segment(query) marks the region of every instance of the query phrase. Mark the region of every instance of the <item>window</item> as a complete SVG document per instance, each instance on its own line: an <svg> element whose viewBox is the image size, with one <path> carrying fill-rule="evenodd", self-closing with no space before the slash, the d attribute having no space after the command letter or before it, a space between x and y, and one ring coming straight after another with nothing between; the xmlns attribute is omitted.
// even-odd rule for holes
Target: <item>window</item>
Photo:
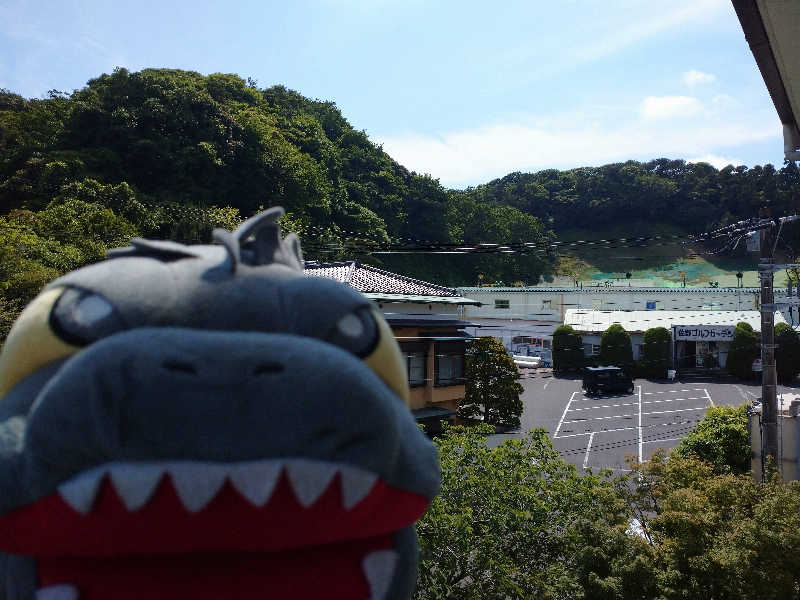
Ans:
<svg viewBox="0 0 800 600"><path fill-rule="evenodd" d="M435 371L434 384L437 386L459 385L464 383L464 354L465 346L464 342L441 342L436 344L435 349Z"/></svg>
<svg viewBox="0 0 800 600"><path fill-rule="evenodd" d="M418 387L426 385L427 367L427 344L421 343L401 343L401 350L405 360L409 385L411 387Z"/></svg>
<svg viewBox="0 0 800 600"><path fill-rule="evenodd" d="M546 339L541 341L544 349L550 349L551 347L551 341Z"/></svg>
<svg viewBox="0 0 800 600"><path fill-rule="evenodd" d="M598 298L593 298L592 301L592 309L594 310L598 310L602 309L602 299Z"/></svg>
<svg viewBox="0 0 800 600"><path fill-rule="evenodd" d="M510 300L506 299L495 299L494 301L494 305L495 309L509 309L510 307Z"/></svg>
<svg viewBox="0 0 800 600"><path fill-rule="evenodd" d="M551 300L549 299L547 299L542 301L542 308L544 309L548 309L548 311L551 307Z"/></svg>
<svg viewBox="0 0 800 600"><path fill-rule="evenodd" d="M600 348L601 348L599 344L583 343L585 356L596 356L600 354Z"/></svg>

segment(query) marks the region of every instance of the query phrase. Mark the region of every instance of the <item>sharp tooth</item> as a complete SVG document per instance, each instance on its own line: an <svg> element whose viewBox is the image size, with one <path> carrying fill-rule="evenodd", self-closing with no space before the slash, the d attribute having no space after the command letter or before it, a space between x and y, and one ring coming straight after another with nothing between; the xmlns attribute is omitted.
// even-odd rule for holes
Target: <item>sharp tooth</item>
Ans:
<svg viewBox="0 0 800 600"><path fill-rule="evenodd" d="M313 504L325 490L336 473L337 469L335 465L326 462L303 459L292 459L287 462L286 468L288 477L296 497L302 506L307 508Z"/></svg>
<svg viewBox="0 0 800 600"><path fill-rule="evenodd" d="M74 586L69 584L61 584L38 589L35 594L35 600L77 600L79 597L78 589Z"/></svg>
<svg viewBox="0 0 800 600"><path fill-rule="evenodd" d="M391 584L398 558L397 552L391 550L383 550L370 553L363 558L362 565L363 571L368 581L371 591L370 600L383 600Z"/></svg>
<svg viewBox="0 0 800 600"><path fill-rule="evenodd" d="M124 463L112 465L110 472L110 477L118 494L129 511L135 511L141 508L148 502L155 490L165 470L164 466L156 464Z"/></svg>
<svg viewBox="0 0 800 600"><path fill-rule="evenodd" d="M229 477L235 489L257 507L263 506L271 496L278 481L284 465L278 460L269 460L249 463L242 463L232 466L229 472Z"/></svg>
<svg viewBox="0 0 800 600"><path fill-rule="evenodd" d="M62 499L76 511L84 515L88 514L91 510L101 482L105 474L105 468L96 468L78 475L60 485L57 489Z"/></svg>
<svg viewBox="0 0 800 600"><path fill-rule="evenodd" d="M367 496L372 489L377 479L377 475L371 472L348 466L340 466L342 502L345 509L349 510L356 505Z"/></svg>
<svg viewBox="0 0 800 600"><path fill-rule="evenodd" d="M230 468L229 466L219 464L199 463L185 462L187 463L170 463L166 468L172 478L173 484L182 502L188 511L197 512L203 509L216 495L224 483Z"/></svg>

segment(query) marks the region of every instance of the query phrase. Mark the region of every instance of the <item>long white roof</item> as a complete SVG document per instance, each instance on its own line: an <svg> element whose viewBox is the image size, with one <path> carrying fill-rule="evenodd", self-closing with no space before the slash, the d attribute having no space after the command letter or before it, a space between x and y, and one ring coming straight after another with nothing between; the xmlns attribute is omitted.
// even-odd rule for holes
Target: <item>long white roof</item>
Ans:
<svg viewBox="0 0 800 600"><path fill-rule="evenodd" d="M604 332L611 324L619 323L627 332L642 332L654 327L670 328L674 325L735 325L741 322L748 322L756 332L760 332L761 316L759 311L668 311L660 310L638 311L608 311L577 309L567 309L563 324L572 326L576 331L591 332ZM780 313L775 312L775 324L787 322Z"/></svg>

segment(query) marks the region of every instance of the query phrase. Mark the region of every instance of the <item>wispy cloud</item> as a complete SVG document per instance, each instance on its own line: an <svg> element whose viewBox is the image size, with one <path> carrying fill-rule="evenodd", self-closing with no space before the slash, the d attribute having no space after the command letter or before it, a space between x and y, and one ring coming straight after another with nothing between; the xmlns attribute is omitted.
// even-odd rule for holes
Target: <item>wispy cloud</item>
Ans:
<svg viewBox="0 0 800 600"><path fill-rule="evenodd" d="M660 97L648 96L643 101L640 110L642 116L648 119L669 119L677 117L686 117L698 114L702 109L702 104L696 97L680 96L666 96Z"/></svg>
<svg viewBox="0 0 800 600"><path fill-rule="evenodd" d="M597 165L628 159L647 159L665 156L683 157L692 156L715 165L742 162L725 156L725 149L773 138L779 144L780 128L770 112L743 114L737 111L718 110L714 104L705 105L695 101L640 103L639 109L646 105L662 118L648 118L633 107L609 107L603 111L581 111L533 119L519 118L456 131L441 132L437 135L378 136L378 140L390 155L408 168L440 178L444 185L459 187L481 183L514 171L534 171L546 168L567 168L584 165ZM682 114L679 110L691 110L693 114ZM674 118L665 118L670 109Z"/></svg>
<svg viewBox="0 0 800 600"><path fill-rule="evenodd" d="M694 163L698 163L703 162L711 165L718 169L721 169L729 165L737 166L745 163L743 161L736 158L728 158L712 154L706 154L706 155L698 157L687 159L687 162Z"/></svg>
<svg viewBox="0 0 800 600"><path fill-rule="evenodd" d="M687 86L692 87L698 84L711 83L715 81L716 77L712 74L707 73L693 69L691 69L683 74L682 80Z"/></svg>
<svg viewBox="0 0 800 600"><path fill-rule="evenodd" d="M691 23L702 23L715 19L721 11L729 9L728 3L723 0L697 0L681 6L677 4L672 10L654 11L648 8L645 14L617 28L608 28L609 33L593 42L576 48L571 55L582 62L596 60L602 58L669 30Z"/></svg>

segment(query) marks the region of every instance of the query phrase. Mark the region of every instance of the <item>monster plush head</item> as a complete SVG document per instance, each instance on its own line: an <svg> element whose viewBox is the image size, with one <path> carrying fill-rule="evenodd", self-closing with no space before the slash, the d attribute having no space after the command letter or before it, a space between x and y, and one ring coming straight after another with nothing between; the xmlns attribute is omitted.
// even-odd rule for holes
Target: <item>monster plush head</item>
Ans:
<svg viewBox="0 0 800 600"><path fill-rule="evenodd" d="M440 487L436 451L416 425L405 403L408 393L404 365L390 329L370 301L352 289L327 279L304 277L299 242L293 234L282 240L275 221L283 210L274 208L247 221L236 232L214 231L218 245L187 245L134 239L131 247L112 251L109 260L72 272L51 283L19 316L0 355L0 600L73 599L87 600L312 598L397 599L411 596L416 573L416 541L413 526Z"/></svg>

